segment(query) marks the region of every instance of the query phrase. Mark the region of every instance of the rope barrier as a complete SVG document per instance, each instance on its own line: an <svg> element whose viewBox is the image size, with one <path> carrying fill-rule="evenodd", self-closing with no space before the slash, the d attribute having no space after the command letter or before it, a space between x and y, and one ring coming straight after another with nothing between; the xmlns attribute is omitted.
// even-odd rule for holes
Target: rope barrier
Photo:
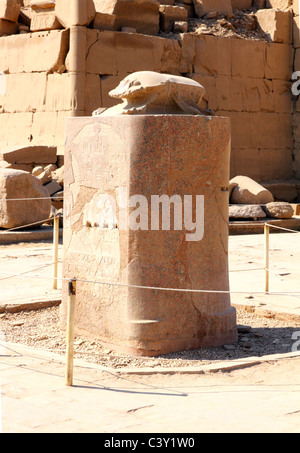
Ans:
<svg viewBox="0 0 300 453"><path fill-rule="evenodd" d="M25 271L21 273L17 274L5 274L1 272L0 273L2 275L9 275L9 276L1 278L0 277L0 281L16 277L20 277L24 276L24 275L46 267L53 265L55 263L49 263L35 268L28 271Z"/></svg>
<svg viewBox="0 0 300 453"><path fill-rule="evenodd" d="M43 197L21 198L10 198L0 199L0 202L15 201L25 201L42 200L52 200L54 199L59 200L63 200L64 197L62 196L57 196L54 194L52 195L47 197Z"/></svg>
<svg viewBox="0 0 300 453"><path fill-rule="evenodd" d="M16 227L8 229L4 231L5 233L18 230L21 229L36 225L39 225L52 220L56 217L54 216L43 220L42 220L32 223Z"/></svg>
<svg viewBox="0 0 300 453"><path fill-rule="evenodd" d="M250 290L246 291L215 290L179 288L156 287L137 285L123 283L113 282L108 282L97 280L76 279L76 282L96 284L110 286L115 286L131 288L140 289L156 290L165 291L177 292L200 293L205 293L228 294L256 294L261 295L266 293L262 291L254 291ZM300 291L287 291L285 292L273 292L267 294L274 295L296 295L300 294ZM4 275L9 277L19 277L24 278L23 273L17 274L11 274L0 271L0 275ZM27 278L47 279L53 280L53 277L49 277L40 275L34 275ZM58 281L65 281L69 282L73 278L67 277L56 277L55 279ZM45 266L49 266L54 263L52 263ZM28 272L35 271L33 270Z"/></svg>
<svg viewBox="0 0 300 453"><path fill-rule="evenodd" d="M282 227L275 225L270 224L268 223L264 223L264 225L266 225L270 227L286 231L296 233L300 233L300 231L290 229Z"/></svg>

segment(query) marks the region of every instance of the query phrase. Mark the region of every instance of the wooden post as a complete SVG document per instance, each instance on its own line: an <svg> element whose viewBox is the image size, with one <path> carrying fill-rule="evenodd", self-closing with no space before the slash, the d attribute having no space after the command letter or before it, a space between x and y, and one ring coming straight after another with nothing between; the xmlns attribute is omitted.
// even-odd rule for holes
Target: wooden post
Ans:
<svg viewBox="0 0 300 453"><path fill-rule="evenodd" d="M74 333L75 311L76 289L76 279L71 279L68 283L68 296L67 319L67 325L66 348L66 367L65 382L67 386L73 386L73 371L74 349Z"/></svg>
<svg viewBox="0 0 300 453"><path fill-rule="evenodd" d="M265 224L264 227L264 251L265 271L265 293L268 294L269 292L269 233L270 229L269 225Z"/></svg>
<svg viewBox="0 0 300 453"><path fill-rule="evenodd" d="M59 235L59 217L55 217L54 219L53 232L53 261L54 265L53 272L53 289L57 289L58 266L58 255Z"/></svg>

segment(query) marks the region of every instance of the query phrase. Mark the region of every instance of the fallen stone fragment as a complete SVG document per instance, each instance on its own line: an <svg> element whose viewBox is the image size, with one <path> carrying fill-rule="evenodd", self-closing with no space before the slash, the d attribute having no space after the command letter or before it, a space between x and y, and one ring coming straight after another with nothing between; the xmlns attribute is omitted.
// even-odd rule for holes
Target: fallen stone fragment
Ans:
<svg viewBox="0 0 300 453"><path fill-rule="evenodd" d="M193 0L196 14L199 18L203 17L206 14L210 12L225 13L232 13L232 9L231 0Z"/></svg>
<svg viewBox="0 0 300 453"><path fill-rule="evenodd" d="M159 3L155 0L94 0L96 11L98 13L115 15L116 19L114 25L116 30L119 30L123 27L135 28L138 33L153 35L157 34L159 30Z"/></svg>
<svg viewBox="0 0 300 453"><path fill-rule="evenodd" d="M6 150L0 154L0 159L9 163L18 164L26 164L30 163L41 164L45 163L46 164L55 163L57 159L56 153L58 147L52 146L36 145L38 146L29 146L11 150Z"/></svg>
<svg viewBox="0 0 300 453"><path fill-rule="evenodd" d="M231 205L229 208L229 218L234 219L252 219L256 220L261 218L265 218L266 214L260 205Z"/></svg>
<svg viewBox="0 0 300 453"><path fill-rule="evenodd" d="M21 170L5 169L0 169L0 191L1 195L0 204L0 228L9 229L42 221L49 218L51 207L51 202L50 198L44 199L49 196L47 191L42 185L39 180L30 173Z"/></svg>
<svg viewBox="0 0 300 453"><path fill-rule="evenodd" d="M267 216L270 217L276 218L283 219L291 218L294 214L294 210L292 205L286 202L271 202L262 207L266 213Z"/></svg>
<svg viewBox="0 0 300 453"><path fill-rule="evenodd" d="M230 201L233 204L266 204L274 201L272 193L261 185L255 181L248 177L244 176L237 176L230 180L230 184L235 183L239 184L233 189L231 196Z"/></svg>

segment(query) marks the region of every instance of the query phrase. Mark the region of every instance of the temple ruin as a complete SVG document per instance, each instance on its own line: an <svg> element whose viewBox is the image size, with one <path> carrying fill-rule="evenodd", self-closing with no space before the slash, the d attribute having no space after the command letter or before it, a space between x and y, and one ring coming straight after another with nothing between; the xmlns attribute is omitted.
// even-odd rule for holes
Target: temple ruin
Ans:
<svg viewBox="0 0 300 453"><path fill-rule="evenodd" d="M259 218L294 215L287 203L300 203L300 149L299 116L300 41L298 0L94 0L0 0L0 167L3 187L8 188L6 179L17 171L21 180L29 172L44 188L39 192L52 198L52 208L65 210L65 274L92 281L103 277L143 287L198 288L228 290L227 248L228 218ZM136 354L154 354L233 341L236 335L234 314L228 295L163 295L153 304L153 291L147 295L144 289L129 287L125 289L86 288L83 282L80 297L91 302L90 311L85 311L79 302L77 324L84 332L105 334L107 342ZM209 228L197 247L187 247L177 230L170 243L163 234L160 248L149 232L146 240L142 233L123 232L115 221L103 221L102 230L93 215L100 206L96 194L128 187L131 195L148 191L173 194L174 184L182 197L199 192L209 200L206 210ZM168 81L168 97L163 90L139 90L138 99L124 98L124 87L141 85L140 79L131 81L132 74L155 74ZM175 157L174 169L166 158L165 149L171 149ZM146 143L157 157L155 165L146 152ZM176 91L176 84L184 79L185 94ZM193 133L197 128L202 134L201 147ZM166 131L167 141L157 135L156 131ZM125 300L126 316L119 306ZM5 218L7 225L15 225L14 220ZM228 213L228 203L231 199L234 206ZM140 182L146 179L150 184L148 188ZM101 306L109 315L102 317ZM155 260L161 255L160 268ZM104 171L97 173L96 165ZM252 202L253 193L259 194ZM197 87L199 96L192 90ZM109 148L109 162L106 153Z"/></svg>
<svg viewBox="0 0 300 453"><path fill-rule="evenodd" d="M183 0L181 4L174 0L157 1L153 0L83 0L79 1L17 0L1 0L0 19L0 126L1 159L10 167L31 171L36 166L54 164L60 168L63 164L65 129L65 118L72 116L87 116L100 107L111 107L120 101L107 95L127 75L137 71L153 71L184 76L201 83L206 89L202 107L209 106L218 115L230 117L232 126L231 176L245 175L268 186L279 200L294 201L299 198L300 158L299 118L300 110L297 93L292 94L293 74L298 70L300 54L299 27L299 0L229 0L221 2L222 8L217 8L214 0ZM48 147L56 148L56 159L48 158ZM24 150L15 160L9 157L18 149Z"/></svg>

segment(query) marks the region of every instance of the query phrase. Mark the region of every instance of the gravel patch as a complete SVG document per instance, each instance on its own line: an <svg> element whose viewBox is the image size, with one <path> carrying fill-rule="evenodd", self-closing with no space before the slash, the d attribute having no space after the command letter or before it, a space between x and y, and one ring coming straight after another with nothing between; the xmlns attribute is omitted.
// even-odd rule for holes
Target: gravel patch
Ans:
<svg viewBox="0 0 300 453"><path fill-rule="evenodd" d="M243 308L237 308L238 336L238 343L221 347L199 349L168 354L153 358L135 358L120 354L103 346L99 340L85 337L81 335L75 337L75 358L82 358L86 361L113 368L126 368L162 367L166 368L202 366L223 361L291 352L292 346L295 341L292 337L295 332L300 332L300 319L289 319L285 320L277 319L274 314L269 313L264 316L248 311ZM59 327L59 306L44 309L14 313L4 313L0 315L0 334L1 338L0 355L4 342L18 343L43 350L49 350L56 353L64 354L65 346L65 333Z"/></svg>

